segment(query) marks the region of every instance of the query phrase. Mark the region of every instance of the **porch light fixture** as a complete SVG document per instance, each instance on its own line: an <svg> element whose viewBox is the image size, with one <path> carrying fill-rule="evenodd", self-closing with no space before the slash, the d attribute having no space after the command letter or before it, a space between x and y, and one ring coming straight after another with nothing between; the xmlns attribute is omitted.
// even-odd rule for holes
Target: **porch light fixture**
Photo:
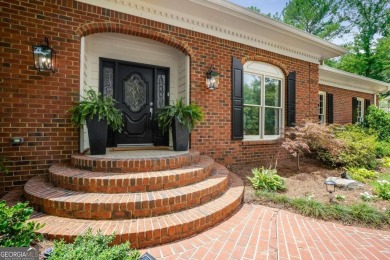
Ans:
<svg viewBox="0 0 390 260"><path fill-rule="evenodd" d="M44 38L45 45L32 45L34 63L34 67L39 71L47 71L49 70L55 73L56 59L56 53L51 47L50 49L49 41L47 37Z"/></svg>
<svg viewBox="0 0 390 260"><path fill-rule="evenodd" d="M326 187L326 191L329 192L329 200L330 198L329 202L332 203L333 203L334 196L333 193L335 190L336 182L335 182L331 180L326 180L324 183Z"/></svg>
<svg viewBox="0 0 390 260"><path fill-rule="evenodd" d="M219 79L221 74L217 72L214 70L214 66L212 65L206 73L206 85L208 89L213 90L218 89L219 85Z"/></svg>

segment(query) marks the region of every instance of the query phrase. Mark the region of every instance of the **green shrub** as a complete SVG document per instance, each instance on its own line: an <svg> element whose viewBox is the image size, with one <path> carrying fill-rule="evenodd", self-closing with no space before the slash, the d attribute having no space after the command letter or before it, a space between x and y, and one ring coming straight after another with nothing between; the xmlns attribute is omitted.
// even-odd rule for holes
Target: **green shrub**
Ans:
<svg viewBox="0 0 390 260"><path fill-rule="evenodd" d="M269 191L285 190L286 188L285 182L278 174L277 176L277 171L278 170L269 168L270 169L266 169L263 167L259 168L256 168L252 169L253 177L249 177L247 178L251 181L252 185L256 190L261 189Z"/></svg>
<svg viewBox="0 0 390 260"><path fill-rule="evenodd" d="M390 143L390 114L387 113L381 109L378 108L374 106L370 106L368 109L368 113L365 117L364 124L367 127L376 131L377 132L379 141L389 141Z"/></svg>
<svg viewBox="0 0 390 260"><path fill-rule="evenodd" d="M384 141L377 141L376 144L375 151L376 149L376 154L378 158L382 158L385 157L390 156L390 142ZM390 165L388 166L389 168L390 166Z"/></svg>
<svg viewBox="0 0 390 260"><path fill-rule="evenodd" d="M378 197L384 200L390 200L390 182L385 180L378 180L374 185L375 189L375 193L376 193Z"/></svg>
<svg viewBox="0 0 390 260"><path fill-rule="evenodd" d="M18 203L12 207L7 206L5 201L0 201L0 246L7 247L28 247L31 243L36 242L42 239L42 237L40 234L36 234L35 231L42 227L43 225L33 222L28 222L32 213L33 213L33 209L27 206L29 202L23 203Z"/></svg>
<svg viewBox="0 0 390 260"><path fill-rule="evenodd" d="M114 240L114 235L106 236L104 234L103 236L99 230L96 235L93 235L91 229L90 229L83 235L78 236L73 243L67 244L62 240L60 241L54 241L54 249L52 253L49 258L51 260L74 259L72 260L111 260L134 259L138 259L140 255L139 251L130 249L130 245L129 242L124 243L119 245L109 246L109 244Z"/></svg>
<svg viewBox="0 0 390 260"><path fill-rule="evenodd" d="M388 168L390 168L390 157L384 157L382 161L382 166Z"/></svg>
<svg viewBox="0 0 390 260"><path fill-rule="evenodd" d="M337 164L341 166L346 166L373 168L377 165L376 156L377 138L375 134L370 133L362 128L354 125L355 126L348 126L342 131L338 131L336 134L337 138L344 142L346 146L346 148L342 150L338 156L337 160Z"/></svg>
<svg viewBox="0 0 390 260"><path fill-rule="evenodd" d="M370 170L363 168L350 167L346 169L349 176L353 179L363 183L366 183L372 180L374 180L378 177L378 173L376 171Z"/></svg>

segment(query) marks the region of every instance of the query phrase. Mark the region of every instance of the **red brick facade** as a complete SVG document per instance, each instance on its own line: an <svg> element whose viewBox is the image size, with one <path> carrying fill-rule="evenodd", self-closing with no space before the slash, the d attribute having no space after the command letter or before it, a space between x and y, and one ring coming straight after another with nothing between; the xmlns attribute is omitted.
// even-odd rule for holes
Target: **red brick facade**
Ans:
<svg viewBox="0 0 390 260"><path fill-rule="evenodd" d="M318 65L208 35L73 1L26 1L0 1L1 33L0 50L1 54L1 110L0 133L1 155L5 157L10 174L0 180L0 192L22 184L34 175L46 173L50 164L70 162L70 156L78 152L79 132L70 125L70 118L66 112L78 98L80 86L79 58L80 54L80 37L101 32L115 32L147 38L162 42L176 48L191 57L190 98L202 107L206 118L191 134L191 147L225 164L260 160L269 162L279 150L279 144L259 141L255 142L231 141L231 56L241 59L243 63L250 60L263 61L280 67L286 76L290 71L296 71L297 75L296 111L297 123L307 119L317 120L318 71ZM48 37L52 46L57 52L58 72L51 74L34 70L33 66L31 45L40 43L44 37ZM205 87L205 73L212 63L222 75L220 89L208 92ZM351 113L341 114L344 109L335 108L335 122L350 122ZM13 146L9 143L12 136L25 138L25 144L18 146ZM350 104L350 100L343 101L335 94L335 106ZM341 97L346 99L355 95L348 91L336 89L344 93Z"/></svg>
<svg viewBox="0 0 390 260"><path fill-rule="evenodd" d="M348 124L352 123L352 98L354 97L366 99L369 99L371 104L374 104L374 94L365 93L354 91L332 87L324 85L320 85L320 91L328 92L333 94L334 110L333 109L334 117L334 124Z"/></svg>

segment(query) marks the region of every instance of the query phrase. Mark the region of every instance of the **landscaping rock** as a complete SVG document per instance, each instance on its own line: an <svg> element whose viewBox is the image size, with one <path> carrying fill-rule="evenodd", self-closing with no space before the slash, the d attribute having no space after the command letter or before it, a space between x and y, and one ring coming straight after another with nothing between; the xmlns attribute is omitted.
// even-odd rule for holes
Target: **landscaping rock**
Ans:
<svg viewBox="0 0 390 260"><path fill-rule="evenodd" d="M351 180L337 177L329 177L325 180L331 180L335 182L337 187L345 189L354 190L360 188L364 186L364 184L355 180Z"/></svg>

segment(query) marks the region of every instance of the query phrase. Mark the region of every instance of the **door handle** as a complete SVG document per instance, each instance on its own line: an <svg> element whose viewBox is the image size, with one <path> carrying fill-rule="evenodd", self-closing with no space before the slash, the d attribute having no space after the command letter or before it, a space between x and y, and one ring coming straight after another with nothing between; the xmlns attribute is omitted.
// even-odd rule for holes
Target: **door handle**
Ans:
<svg viewBox="0 0 390 260"><path fill-rule="evenodd" d="M153 109L154 108L150 107L150 120L154 119L153 118Z"/></svg>

